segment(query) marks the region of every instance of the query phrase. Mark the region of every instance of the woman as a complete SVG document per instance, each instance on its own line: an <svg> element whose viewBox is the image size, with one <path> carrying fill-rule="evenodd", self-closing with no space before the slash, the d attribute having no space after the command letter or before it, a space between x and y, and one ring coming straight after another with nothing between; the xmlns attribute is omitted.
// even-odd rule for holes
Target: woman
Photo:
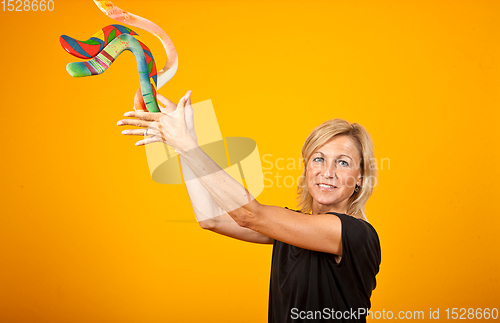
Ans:
<svg viewBox="0 0 500 323"><path fill-rule="evenodd" d="M124 115L138 119L122 119L117 125L132 125L148 129L125 130L123 134L149 136L135 144L143 145L159 141L169 144L179 153L183 175L186 180L186 186L197 218L201 227L233 238L256 243L273 244L269 307L269 322L289 322L326 321L365 322L381 259L379 238L375 230L368 222L363 212L364 207L373 190L377 178L371 138L362 126L337 119L328 121L315 128L307 138L302 149L304 171L298 186L299 211L258 203L244 187L226 173L201 150L197 143L190 97L191 90L176 105L158 94L159 101L166 106L161 109L162 113L129 112Z"/></svg>

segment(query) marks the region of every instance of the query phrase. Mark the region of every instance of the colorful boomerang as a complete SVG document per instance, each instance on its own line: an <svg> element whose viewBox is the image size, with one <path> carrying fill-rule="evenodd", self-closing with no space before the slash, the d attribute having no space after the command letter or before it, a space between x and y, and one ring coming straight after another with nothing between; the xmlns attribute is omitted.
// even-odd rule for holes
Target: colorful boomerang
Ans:
<svg viewBox="0 0 500 323"><path fill-rule="evenodd" d="M175 75L178 65L178 58L175 47L167 34L158 26L152 22L146 19L123 10L116 6L110 1L104 1L94 0L95 3L104 14L118 22L142 29L154 35L159 38L166 52L167 57L167 61L165 65L158 73L158 81L157 88L158 90L170 80ZM144 105L141 101L142 97L140 88L136 93L134 101L135 108L144 110Z"/></svg>
<svg viewBox="0 0 500 323"><path fill-rule="evenodd" d="M60 37L60 43L66 51L74 56L81 58L94 58L86 62L68 63L67 70L70 75L74 77L81 77L101 74L108 69L113 62L124 50L128 50L132 52L136 58L139 74L143 104L141 104L141 109L150 112L160 112L156 99L156 92L157 74L156 65L152 54L148 47L143 43L135 32L128 28L120 25L112 25L105 27L100 31L95 34L87 41L79 41L64 35Z"/></svg>

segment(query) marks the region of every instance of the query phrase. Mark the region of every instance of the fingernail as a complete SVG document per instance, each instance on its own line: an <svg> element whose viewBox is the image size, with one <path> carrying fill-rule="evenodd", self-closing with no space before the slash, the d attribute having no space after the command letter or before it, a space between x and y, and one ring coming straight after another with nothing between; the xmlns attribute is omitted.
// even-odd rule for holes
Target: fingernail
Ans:
<svg viewBox="0 0 500 323"><path fill-rule="evenodd" d="M127 116L127 117L131 115L131 112L127 112L123 115L126 116Z"/></svg>
<svg viewBox="0 0 500 323"><path fill-rule="evenodd" d="M140 140L139 142L136 142L135 144L136 146L140 146L141 144Z"/></svg>
<svg viewBox="0 0 500 323"><path fill-rule="evenodd" d="M122 130L122 134L127 134L130 132L128 130L124 130L123 132Z"/></svg>
<svg viewBox="0 0 500 323"><path fill-rule="evenodd" d="M122 125L125 124L121 121L118 121L117 124L118 125Z"/></svg>
<svg viewBox="0 0 500 323"><path fill-rule="evenodd" d="M187 101L188 100L190 96L192 91L190 90L189 89L185 96L185 100Z"/></svg>

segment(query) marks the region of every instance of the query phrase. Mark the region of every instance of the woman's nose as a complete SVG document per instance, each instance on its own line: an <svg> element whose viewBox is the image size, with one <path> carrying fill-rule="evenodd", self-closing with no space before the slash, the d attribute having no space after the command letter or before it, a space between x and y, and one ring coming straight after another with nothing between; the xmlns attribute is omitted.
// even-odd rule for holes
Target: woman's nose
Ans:
<svg viewBox="0 0 500 323"><path fill-rule="evenodd" d="M332 178L336 176L336 167L335 163L325 163L323 168L322 171L322 175L327 178Z"/></svg>

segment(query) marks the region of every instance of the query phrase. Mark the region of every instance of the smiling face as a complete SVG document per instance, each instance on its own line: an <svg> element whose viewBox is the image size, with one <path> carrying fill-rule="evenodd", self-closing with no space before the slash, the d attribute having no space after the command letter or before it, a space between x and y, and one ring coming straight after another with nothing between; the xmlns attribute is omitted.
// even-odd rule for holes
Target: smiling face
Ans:
<svg viewBox="0 0 500 323"><path fill-rule="evenodd" d="M306 171L306 181L309 192L313 199L312 210L312 214L320 214L331 211L341 213L346 213L348 205L348 199L354 192L356 185L361 186L362 182L360 164L360 153L353 139L344 135L335 136L335 137L319 148L311 155L307 164Z"/></svg>

